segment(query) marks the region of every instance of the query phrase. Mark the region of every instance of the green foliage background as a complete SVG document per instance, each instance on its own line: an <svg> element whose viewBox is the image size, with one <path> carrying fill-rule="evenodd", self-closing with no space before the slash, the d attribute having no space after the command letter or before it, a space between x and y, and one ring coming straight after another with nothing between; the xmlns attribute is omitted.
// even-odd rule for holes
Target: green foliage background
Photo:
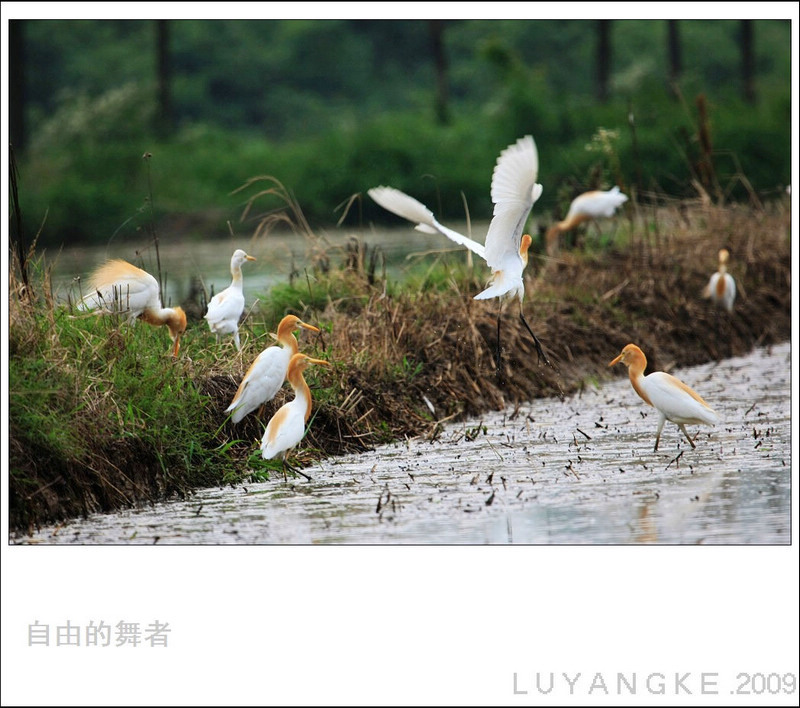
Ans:
<svg viewBox="0 0 800 708"><path fill-rule="evenodd" d="M666 21L613 20L610 100L597 103L594 21L452 20L445 24L444 39L448 63L449 121L442 125L435 116L435 74L427 22L399 20L170 21L174 131L169 138L156 138L156 46L154 21L26 21L26 99L29 142L19 159L23 209L30 232L46 217L39 244L102 242L149 219L148 170L157 216L203 215L204 237L226 232L225 221L238 219L247 195L230 193L255 175L273 175L290 189L313 225L330 225L340 218L339 204L377 184L390 184L413 194L445 217L463 217L462 191L474 216L488 217L490 171L500 150L527 132L534 135L540 152L541 213L563 216L564 201L579 189L618 184L643 194L694 195L691 180L698 156L696 95L707 96L717 176L729 199L747 199L742 174L762 197L777 193L791 178L791 27L789 21L754 21L756 104L747 104L741 96L738 20L680 21L683 70L677 98L667 84ZM367 200L347 220L392 219ZM613 133L606 152L588 150L601 127ZM154 155L147 168L141 158L145 151Z"/></svg>

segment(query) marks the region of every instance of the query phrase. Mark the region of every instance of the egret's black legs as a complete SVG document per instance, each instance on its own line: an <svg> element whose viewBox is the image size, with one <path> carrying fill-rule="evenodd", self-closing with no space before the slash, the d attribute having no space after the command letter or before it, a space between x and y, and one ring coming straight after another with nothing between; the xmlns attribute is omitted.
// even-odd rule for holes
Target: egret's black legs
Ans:
<svg viewBox="0 0 800 708"><path fill-rule="evenodd" d="M531 329L524 317L521 304L520 302L520 318L525 327L528 331L532 338L537 351L538 361L540 362L543 360L546 365L550 367L555 371L558 372L558 370L550 361L544 353L541 343ZM560 384L556 383L558 387L559 396L561 400L564 400L564 394L560 386Z"/></svg>
<svg viewBox="0 0 800 708"><path fill-rule="evenodd" d="M496 376L500 376L502 361L500 330L501 324L502 304L500 304L498 308L497 318L496 337L495 363L496 367Z"/></svg>
<svg viewBox="0 0 800 708"><path fill-rule="evenodd" d="M520 306L520 319L533 339L537 353L538 359L541 363L542 359L546 365L552 367L551 363L545 354L542 347L541 343L531 329L523 315L522 309Z"/></svg>
<svg viewBox="0 0 800 708"><path fill-rule="evenodd" d="M283 471L284 475L284 481L287 482L286 468L288 467L289 470L296 474L298 474L305 478L308 481L312 481L311 477L305 473L298 467L289 463L284 459Z"/></svg>

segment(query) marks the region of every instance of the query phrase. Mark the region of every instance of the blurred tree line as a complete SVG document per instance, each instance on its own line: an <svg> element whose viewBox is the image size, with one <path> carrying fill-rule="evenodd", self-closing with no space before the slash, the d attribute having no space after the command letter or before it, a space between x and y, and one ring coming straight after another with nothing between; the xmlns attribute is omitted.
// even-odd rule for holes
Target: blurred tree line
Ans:
<svg viewBox="0 0 800 708"><path fill-rule="evenodd" d="M718 199L757 199L789 182L791 23L777 20L639 21L501 20L47 21L10 21L10 134L20 167L20 198L33 219L48 215L43 241L105 240L119 229L134 226L147 193L141 154L151 152L153 198L159 213L208 213L221 229L245 198L230 193L252 176L270 174L284 182L308 215L326 224L337 221L336 207L352 195L384 182L410 191L446 215L463 215L462 190L474 214L489 215L488 183L498 151L524 133L533 133L539 147L545 207L557 215L567 198L580 189L616 184L639 192L687 196L700 184ZM358 218L386 218L365 202Z"/></svg>

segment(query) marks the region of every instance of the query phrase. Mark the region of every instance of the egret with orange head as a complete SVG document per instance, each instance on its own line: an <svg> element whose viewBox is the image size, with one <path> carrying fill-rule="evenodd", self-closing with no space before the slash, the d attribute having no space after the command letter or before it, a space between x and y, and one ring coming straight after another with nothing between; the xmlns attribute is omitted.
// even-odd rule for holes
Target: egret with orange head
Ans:
<svg viewBox="0 0 800 708"><path fill-rule="evenodd" d="M158 283L152 275L122 259L112 259L103 264L94 271L89 282L92 292L84 297L78 305L80 310L97 310L108 313L127 314L129 322L139 319L153 326L166 325L173 341L172 355L177 357L180 346L180 337L187 327L186 315L181 307L167 308L162 307Z"/></svg>
<svg viewBox="0 0 800 708"><path fill-rule="evenodd" d="M718 271L713 274L710 279L703 292L703 297L711 299L713 303L725 308L728 312L732 312L734 303L736 296L736 284L733 278L727 271L727 266L729 259L729 251L723 247L718 254Z"/></svg>
<svg viewBox="0 0 800 708"><path fill-rule="evenodd" d="M281 454L285 478L286 459L290 450L300 443L306 432L306 425L312 409L312 399L310 390L303 376L304 371L309 364L330 366L329 362L298 353L293 355L289 363L287 377L294 391L295 398L281 406L268 423L262 438L261 449L263 459L272 459Z"/></svg>
<svg viewBox="0 0 800 708"><path fill-rule="evenodd" d="M657 450L662 430L666 420L676 423L688 440L693 449L696 445L686 430L685 424L701 424L714 425L719 422L718 416L702 398L690 387L675 377L664 372L653 372L646 376L644 374L648 361L641 349L634 344L627 344L616 358L610 362L609 367L621 362L627 366L631 383L637 394L649 405L657 409L660 414L654 450Z"/></svg>
<svg viewBox="0 0 800 708"><path fill-rule="evenodd" d="M253 362L243 378L233 399L225 412L232 412L231 419L233 423L238 423L248 414L265 403L273 399L285 381L291 357L299 352L297 340L293 332L299 327L315 332L320 332L318 328L302 321L294 315L287 315L280 322L277 329L277 344L263 350Z"/></svg>
<svg viewBox="0 0 800 708"><path fill-rule="evenodd" d="M617 185L608 191L596 190L585 192L579 195L572 201L566 217L561 221L554 224L548 230L546 236L546 246L548 254L554 253L556 249L559 235L575 228L580 224L586 221L613 217L617 209L628 200L627 194L621 193Z"/></svg>

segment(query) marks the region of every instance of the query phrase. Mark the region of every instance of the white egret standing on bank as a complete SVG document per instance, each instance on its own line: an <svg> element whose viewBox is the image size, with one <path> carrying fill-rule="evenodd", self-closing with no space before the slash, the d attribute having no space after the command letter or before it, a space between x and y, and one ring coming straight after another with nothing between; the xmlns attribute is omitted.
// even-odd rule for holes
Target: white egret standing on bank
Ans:
<svg viewBox="0 0 800 708"><path fill-rule="evenodd" d="M243 279L241 267L244 262L257 260L238 248L233 254L230 266L232 281L230 286L214 296L209 303L205 317L208 322L211 331L215 333L218 343L221 335L226 334L232 334L237 350L241 350L238 327L245 303L243 291Z"/></svg>
<svg viewBox="0 0 800 708"><path fill-rule="evenodd" d="M293 355L289 363L287 377L295 393L295 398L282 406L273 416L266 427L261 443L262 457L267 460L282 454L284 477L288 452L302 440L306 431L305 427L312 409L312 399L310 390L303 376L303 372L309 364L315 364L329 366L329 362L313 358L301 353Z"/></svg>
<svg viewBox="0 0 800 708"><path fill-rule="evenodd" d="M736 296L736 284L733 278L727 271L727 266L729 259L729 250L722 248L718 254L718 271L713 274L710 279L703 292L703 297L711 299L714 304L724 307L728 312L732 312L734 303Z"/></svg>

